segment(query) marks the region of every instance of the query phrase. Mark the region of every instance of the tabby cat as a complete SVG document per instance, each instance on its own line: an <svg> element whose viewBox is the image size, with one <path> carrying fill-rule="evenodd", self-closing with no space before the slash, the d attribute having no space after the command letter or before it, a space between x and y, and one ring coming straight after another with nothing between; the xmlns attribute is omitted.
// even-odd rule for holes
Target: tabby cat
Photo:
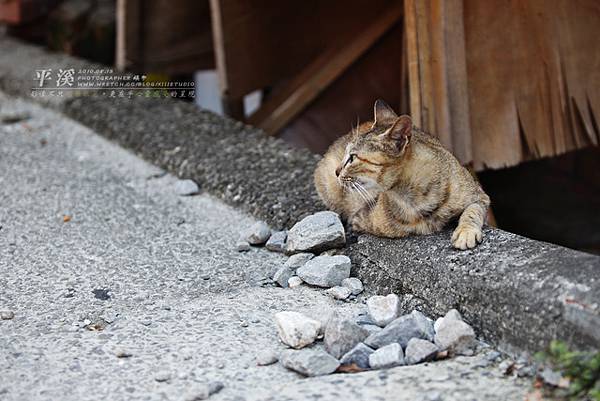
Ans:
<svg viewBox="0 0 600 401"><path fill-rule="evenodd" d="M482 241L482 227L491 201L472 176L438 140L414 127L409 116L403 115L399 117L385 102L377 100L374 107L374 121L362 124L333 143L317 167L314 176L317 192L328 208L347 218L354 231L365 232L380 236L396 238L414 234L426 234L441 230L453 218L460 216L451 240L454 247L462 250L474 247Z"/></svg>

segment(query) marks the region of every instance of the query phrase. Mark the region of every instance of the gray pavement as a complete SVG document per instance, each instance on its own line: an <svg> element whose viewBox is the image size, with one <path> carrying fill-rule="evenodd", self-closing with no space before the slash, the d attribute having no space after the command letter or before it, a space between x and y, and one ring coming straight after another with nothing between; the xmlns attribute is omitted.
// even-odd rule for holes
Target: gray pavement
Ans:
<svg viewBox="0 0 600 401"><path fill-rule="evenodd" d="M285 260L281 255L257 249L245 254L234 251L238 233L255 220L205 194L180 198L173 193L176 179L56 112L0 94L0 117L25 112L32 116L28 120L0 126L0 310L11 310L16 314L13 320L0 320L0 400L176 400L193 399L201 385L218 379L226 386L210 400L335 400L522 400L530 381L503 376L496 365L480 367L482 355L389 370L306 379L277 365L256 367L255 354L265 349L284 350L284 346L278 342L271 316L280 310L295 310L323 318L332 307L350 315L364 308L361 297L354 304L334 301L315 288L282 289L265 285L268 271ZM122 359L116 355L124 351L132 356Z"/></svg>

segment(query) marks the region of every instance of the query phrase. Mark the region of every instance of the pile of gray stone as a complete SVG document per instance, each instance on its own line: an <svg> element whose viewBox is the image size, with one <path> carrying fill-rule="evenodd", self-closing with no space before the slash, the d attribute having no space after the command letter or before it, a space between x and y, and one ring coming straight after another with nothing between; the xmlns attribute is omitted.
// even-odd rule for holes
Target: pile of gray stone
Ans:
<svg viewBox="0 0 600 401"><path fill-rule="evenodd" d="M304 283L314 286L328 289L327 293L334 298L341 300L352 299L363 291L363 286L359 279L350 277L351 261L347 256L329 254L331 250L342 247L346 244L346 237L344 227L338 215L330 211L322 211L306 217L293 226L289 231L280 231L272 232L266 223L258 222L243 233L237 245L238 252L250 250L252 246L264 246L269 250L291 255L284 265L278 267L271 272L271 278L278 286L294 288Z"/></svg>
<svg viewBox="0 0 600 401"><path fill-rule="evenodd" d="M338 371L351 372L416 364L458 354L471 355L478 343L472 327L464 322L458 311L453 309L435 322L416 310L408 314L401 315L401 304L397 295L392 294L385 296L373 296L366 300L366 311L354 318L345 318L335 312L327 319L320 321L293 311L283 311L274 315L280 341L291 348L280 355L270 352L259 355L256 362L261 366L279 361L287 368L308 376L320 376ZM363 284L356 278L350 277L351 261L346 255L332 254L331 250L342 247L346 244L345 230L339 217L335 212L323 211L306 217L293 226L289 231L272 232L266 223L259 222L243 233L237 245L238 251L248 251L253 246L264 246L269 250L291 255L285 263L271 272L271 277L276 284L282 287L296 287L304 283L316 287L327 288L327 293L336 299L345 300L355 297L363 291Z"/></svg>
<svg viewBox="0 0 600 401"><path fill-rule="evenodd" d="M274 316L280 340L292 349L283 351L279 358L271 357L272 363L279 359L283 366L306 376L316 376L329 374L337 371L352 372L416 364L444 358L453 355L472 355L479 344L470 325L463 321L458 311L453 309L435 322L416 310L402 316L399 309L400 303L396 295L392 294L387 296L373 296L367 300L367 312L352 318L345 318L334 312L325 323L292 311L279 312ZM323 339L322 345L316 342Z"/></svg>

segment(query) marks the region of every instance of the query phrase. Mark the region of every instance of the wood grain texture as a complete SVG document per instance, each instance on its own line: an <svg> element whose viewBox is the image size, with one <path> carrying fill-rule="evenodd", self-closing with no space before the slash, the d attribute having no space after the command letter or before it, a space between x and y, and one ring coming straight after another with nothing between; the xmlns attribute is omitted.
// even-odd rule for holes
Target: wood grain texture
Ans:
<svg viewBox="0 0 600 401"><path fill-rule="evenodd" d="M600 16L600 3L593 0L557 0L550 3L542 0L479 1L475 0L464 0L470 118L475 169L498 168L515 165L524 160L558 155L574 149L598 144L600 137L598 126L600 119Z"/></svg>

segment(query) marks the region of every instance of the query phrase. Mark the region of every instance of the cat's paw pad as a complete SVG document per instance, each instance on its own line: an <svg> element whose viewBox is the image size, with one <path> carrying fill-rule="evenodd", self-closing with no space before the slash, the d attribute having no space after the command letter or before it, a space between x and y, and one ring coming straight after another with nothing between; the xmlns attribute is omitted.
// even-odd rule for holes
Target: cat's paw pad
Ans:
<svg viewBox="0 0 600 401"><path fill-rule="evenodd" d="M458 249L464 250L474 248L482 241L483 235L482 230L478 228L474 228L469 226L458 226L453 233L451 241L453 246Z"/></svg>

